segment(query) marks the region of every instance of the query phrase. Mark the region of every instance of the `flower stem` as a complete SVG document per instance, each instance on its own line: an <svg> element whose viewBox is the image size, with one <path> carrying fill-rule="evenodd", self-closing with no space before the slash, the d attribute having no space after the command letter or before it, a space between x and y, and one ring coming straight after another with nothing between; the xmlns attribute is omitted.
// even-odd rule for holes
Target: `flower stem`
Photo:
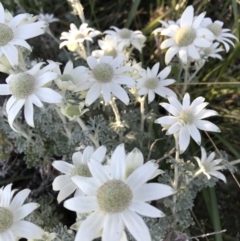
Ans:
<svg viewBox="0 0 240 241"><path fill-rule="evenodd" d="M115 99L113 96L110 102L110 104L115 115L116 121L116 122L120 124L121 122L121 120L118 108L116 104Z"/></svg>
<svg viewBox="0 0 240 241"><path fill-rule="evenodd" d="M83 121L79 116L76 120L81 128L82 128L82 130L87 132L88 131L89 131L87 127ZM98 141L91 133L87 133L89 134L86 134L89 138L94 144L97 149L99 146L100 146Z"/></svg>
<svg viewBox="0 0 240 241"><path fill-rule="evenodd" d="M140 102L140 106L141 120L141 124L140 129L142 133L144 130L145 113L145 103L146 95L145 95L141 98Z"/></svg>

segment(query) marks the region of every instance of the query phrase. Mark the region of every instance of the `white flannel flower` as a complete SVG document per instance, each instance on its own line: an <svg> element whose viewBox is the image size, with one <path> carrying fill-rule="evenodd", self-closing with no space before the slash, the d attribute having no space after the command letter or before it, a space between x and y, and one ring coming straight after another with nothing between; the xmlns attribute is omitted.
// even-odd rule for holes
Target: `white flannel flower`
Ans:
<svg viewBox="0 0 240 241"><path fill-rule="evenodd" d="M213 151L207 158L207 154L206 151L202 146L201 148L201 161L198 157L194 157L198 163L200 170L196 173L202 173L207 176L208 179L210 179L212 175L213 176L224 181L226 184L226 177L220 172L217 170L222 170L223 167L222 166L218 166L218 164L222 162L222 159L215 159L216 154Z"/></svg>
<svg viewBox="0 0 240 241"><path fill-rule="evenodd" d="M123 55L123 47L118 43L116 38L112 38L112 37L107 36L103 39L105 40L98 40L98 44L101 49L102 50L96 50L92 51L92 56L94 56L96 58L100 58L103 56L111 56L114 58L119 57L117 56Z"/></svg>
<svg viewBox="0 0 240 241"><path fill-rule="evenodd" d="M54 240L57 236L57 234L55 233L44 232L43 236L42 236L41 240L37 239L28 239L28 241L50 241Z"/></svg>
<svg viewBox="0 0 240 241"><path fill-rule="evenodd" d="M211 31L206 28L201 27L201 23L206 13L203 13L198 16L194 17L194 9L192 5L186 8L181 17L179 23L169 25L167 28L161 31L161 35L164 35L169 37L167 40L163 41L160 47L162 49L169 48L165 56L165 61L167 65L175 55L178 54L180 59L184 63L188 63L189 57L195 60L200 59L199 48L203 48L210 47L213 39L213 35Z"/></svg>
<svg viewBox="0 0 240 241"><path fill-rule="evenodd" d="M30 192L29 188L18 192L13 198L14 192L11 191L12 184L10 184L1 189L0 194L0 241L15 241L17 237L31 239L29 238L40 239L44 233L44 232L41 228L34 224L30 222L22 220L27 216L37 208L38 208L40 204L34 203L23 204Z"/></svg>
<svg viewBox="0 0 240 241"><path fill-rule="evenodd" d="M126 28L120 29L116 27L112 26L111 28L115 30L116 31L110 30L106 30L104 33L116 38L121 48L127 48L131 45L135 48L139 50L141 52L142 49L146 40L146 38L142 33L141 31L137 30L138 31L133 31Z"/></svg>
<svg viewBox="0 0 240 241"><path fill-rule="evenodd" d="M166 135L177 134L179 135L179 143L180 153L183 153L187 148L189 144L190 140L190 135L194 140L199 146L201 143L201 137L200 133L198 129L206 131L219 132L221 131L217 126L210 122L202 119L207 117L214 116L218 115L217 111L204 109L209 104L206 102L204 102L205 98L201 97L196 98L190 105L190 97L187 92L184 96L182 105L175 97L169 97L168 100L170 104L166 103L160 103L160 105L168 111L172 115L168 116L161 117L154 122L162 125L172 125L167 129Z"/></svg>
<svg viewBox="0 0 240 241"><path fill-rule="evenodd" d="M38 17L38 21L43 21L47 24L48 24L59 21L59 19L54 17L54 14L46 14L40 13Z"/></svg>
<svg viewBox="0 0 240 241"><path fill-rule="evenodd" d="M220 44L219 42L214 42L211 46L207 48L203 48L200 53L204 60L206 60L210 57L213 58L217 58L221 60L222 60L222 56L219 54L217 53L224 51L222 48L218 48Z"/></svg>
<svg viewBox="0 0 240 241"><path fill-rule="evenodd" d="M62 75L58 64L54 71L55 72L59 75L58 76L54 81L58 87L59 89L64 90L71 90L71 91L75 89L83 82L87 81L89 74L88 76L88 71L86 67L82 66L79 66L75 68L73 68L73 64L72 61L69 60L65 66L65 67Z"/></svg>
<svg viewBox="0 0 240 241"><path fill-rule="evenodd" d="M67 47L72 45L76 45L77 44L82 43L86 40L93 42L92 38L100 34L101 34L101 32L93 29L94 28L87 28L88 24L86 23L81 24L81 25L79 28L79 29L72 23L71 22L69 32L63 32L61 35L60 39L65 41L63 41L60 45L60 48L67 45Z"/></svg>
<svg viewBox="0 0 240 241"><path fill-rule="evenodd" d="M135 81L131 78L129 76L125 75L126 71L130 70L132 68L129 66L122 66L123 62L124 62L125 58L124 56L120 56L114 59L113 57L109 56L104 56L98 60L92 56L87 57L87 62L91 70L89 74L89 80L79 86L75 91L81 91L89 89L87 93L85 101L86 105L90 105L102 94L105 102L109 103L111 99L111 93L127 105L129 102L129 98L125 90L121 86L121 84L127 85L128 87L132 87L135 85Z"/></svg>
<svg viewBox="0 0 240 241"><path fill-rule="evenodd" d="M148 162L138 168L127 178L125 178L126 166L124 145L122 144L116 148L111 157L111 164L110 173L100 163L95 160L91 160L88 165L93 177L87 178L76 176L71 178L87 196L75 197L65 201L64 206L70 210L81 213L90 213L81 224L76 236L75 241L92 240L102 234L102 241L111 240L120 241L124 231L125 225L136 241L150 241L151 239L149 231L141 216L146 216L154 218L159 218L164 216L163 212L147 203L147 202L163 198L173 194L174 190L169 186L157 183L145 183L151 178L158 168L158 165L152 162Z"/></svg>
<svg viewBox="0 0 240 241"><path fill-rule="evenodd" d="M230 48L229 44L231 44L234 48L234 43L228 38L230 38L234 39L238 41L238 39L232 34L227 32L232 31L229 29L223 29L223 22L217 20L213 22L210 18L204 18L201 24L203 26L210 30L213 34L214 36L214 40L215 40L223 44L226 50L226 52L228 52Z"/></svg>
<svg viewBox="0 0 240 241"><path fill-rule="evenodd" d="M70 178L76 175L84 177L90 177L92 176L87 164L90 160L91 159L98 160L96 161L103 162L106 152L106 147L104 146L99 147L99 148L94 151L94 147L89 146L84 149L83 153L79 152L75 152L72 157L73 164L68 163L64 161L54 161L52 165L56 169L64 174L59 176L55 178L52 185L54 191L60 191L58 195L57 199L59 203L65 199L70 195L75 192L75 196L83 195L82 191L78 187Z"/></svg>
<svg viewBox="0 0 240 241"><path fill-rule="evenodd" d="M165 68L158 74L159 68L160 67L159 63L157 63L151 68L153 69L146 68L148 69L141 72L141 76L140 78L136 80L137 84L136 87L138 90L138 95L148 95L148 103L150 103L154 100L155 96L155 93L165 98L171 96L176 98L176 94L173 91L166 87L167 86L174 83L176 81L172 79L166 79L169 74L171 70L171 67L169 66Z"/></svg>
<svg viewBox="0 0 240 241"><path fill-rule="evenodd" d="M125 176L126 180L135 170L143 165L144 165L144 158L142 152L137 148L135 148L127 155L126 160ZM150 180L163 173L165 172L163 170L157 169L153 175L153 176L148 179ZM152 162L155 160L151 160Z"/></svg>
<svg viewBox="0 0 240 241"><path fill-rule="evenodd" d="M39 107L44 107L41 101L49 103L60 103L62 100L62 96L50 88L44 87L45 84L51 81L57 77L57 73L50 72L56 65L50 64L41 69L40 68L45 63L38 63L28 71L15 74L11 74L6 80L7 84L0 84L0 95L12 95L7 102L6 110L8 117L8 121L10 125L13 130L18 131L13 127L13 122L21 108L24 106L24 116L28 125L34 127L34 122L33 117L34 113L33 104Z"/></svg>
<svg viewBox="0 0 240 241"><path fill-rule="evenodd" d="M20 46L26 48L31 51L30 45L24 40L35 37L44 33L45 23L41 21L36 23L28 22L25 23L20 25L21 22L29 16L26 14L21 14L16 16L9 21L5 21L5 12L3 7L1 3L0 4L0 57L4 54L9 61L12 66L17 66L19 58L18 57L18 51L16 46Z"/></svg>

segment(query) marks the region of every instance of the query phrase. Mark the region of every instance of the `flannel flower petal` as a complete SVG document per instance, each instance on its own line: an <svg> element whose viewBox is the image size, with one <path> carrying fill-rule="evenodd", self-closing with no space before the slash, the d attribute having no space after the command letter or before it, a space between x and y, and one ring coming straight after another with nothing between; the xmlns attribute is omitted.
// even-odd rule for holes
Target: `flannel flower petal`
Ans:
<svg viewBox="0 0 240 241"><path fill-rule="evenodd" d="M23 204L30 192L29 188L18 192L13 198L14 192L11 191L12 184L10 184L1 189L0 202L0 241L14 241L18 238L37 239L41 239L44 234L44 232L41 228L34 224L30 222L22 220L27 216L37 208L38 208L40 204L34 203Z"/></svg>
<svg viewBox="0 0 240 241"><path fill-rule="evenodd" d="M198 16L194 17L194 10L193 6L188 6L183 13L179 21L176 22L176 24L171 24L164 29L160 31L162 36L163 35L170 37L161 43L160 48L162 49L169 48L165 56L165 61L167 65L177 53L182 62L186 64L190 59L196 60L200 59L199 48L206 47L210 47L214 37L211 31L207 28L201 27L201 23L206 13L203 13Z"/></svg>
<svg viewBox="0 0 240 241"><path fill-rule="evenodd" d="M63 173L63 175L61 175L55 178L52 185L54 191L60 191L58 195L57 199L59 203L65 199L70 195L75 192L76 197L77 196L82 195L82 192L77 186L71 179L71 177L76 176L74 175L85 177L90 177L92 176L88 167L87 163L92 159L96 160L100 162L103 162L106 152L106 147L102 146L95 150L95 152L93 146L88 146L84 149L83 153L79 151L80 152L75 152L72 157L73 164L68 163L63 161L54 161L52 165L53 165L54 168Z"/></svg>
<svg viewBox="0 0 240 241"><path fill-rule="evenodd" d="M222 170L222 166L217 165L220 164L222 161L222 159L215 159L216 154L213 151L207 158L207 154L206 151L202 146L201 149L201 161L199 157L194 157L198 163L200 169L197 173L199 174L202 173L207 176L208 179L210 179L212 175L213 176L224 181L226 184L226 178L222 173L217 170Z"/></svg>
<svg viewBox="0 0 240 241"><path fill-rule="evenodd" d="M38 21L43 21L47 24L53 23L54 22L58 22L59 20L59 19L54 17L54 14L46 14L40 13L38 19Z"/></svg>
<svg viewBox="0 0 240 241"><path fill-rule="evenodd" d="M0 84L0 95L12 95L7 102L6 110L8 117L8 121L10 125L13 130L18 131L13 127L13 122L21 108L24 106L24 116L26 121L28 125L34 127L34 122L33 117L34 113L33 104L39 107L43 107L42 101L49 103L60 103L62 100L62 96L58 93L51 89L43 86L47 83L51 81L57 77L56 73L50 71L55 68L56 65L50 64L41 69L40 69L43 63L38 63L31 69L27 71L21 73L15 74L11 74L6 80L7 84Z"/></svg>
<svg viewBox="0 0 240 241"><path fill-rule="evenodd" d="M175 98L171 97L168 98L170 104L166 103L160 103L160 105L168 111L171 115L169 116L161 117L154 122L160 124L164 126L168 126L168 130L166 134L168 135L173 134L178 134L179 138L179 143L180 153L183 153L187 148L190 142L190 135L199 146L201 143L201 137L200 133L198 129L206 131L219 132L221 131L217 126L210 122L202 119L207 117L214 116L218 115L217 111L204 109L208 103L203 101L206 100L202 97L196 98L190 105L190 97L188 93L185 93L183 100L183 105Z"/></svg>
<svg viewBox="0 0 240 241"><path fill-rule="evenodd" d="M88 165L93 177L91 178L85 178L77 176L71 178L73 181L87 196L75 197L65 201L64 206L68 209L76 212L85 213L90 213L80 226L76 236L75 241L90 241L102 234L102 241L112 240L117 241L121 241L125 226L137 241L150 241L151 239L149 231L141 216L146 216L154 218L164 217L164 215L160 210L147 203L148 201L161 199L174 193L173 189L169 186L163 184L155 183L145 184L151 178L158 168L158 165L152 162L148 162L134 170L127 178L125 178L126 168L126 159L124 145L122 144L116 148L111 157L110 173L96 160L91 160Z"/></svg>
<svg viewBox="0 0 240 241"><path fill-rule="evenodd" d="M238 41L237 37L230 33L229 34L230 29L223 29L223 25L224 23L218 20L214 21L214 22L209 18L204 18L201 24L201 26L205 27L210 30L213 34L214 36L214 40L216 40L218 42L223 44L227 52L229 51L230 47L229 45L232 45L234 48L234 44L231 39L230 41L231 38L236 40Z"/></svg>
<svg viewBox="0 0 240 241"><path fill-rule="evenodd" d="M166 79L166 78L169 74L171 70L171 67L169 66L165 68L158 74L159 68L159 63L156 63L151 70L148 67L147 70L143 70L141 73L141 77L140 78L136 80L137 84L136 88L138 89L138 94L141 95L148 95L148 103L150 103L154 100L155 96L155 93L165 98L171 96L176 98L176 94L173 91L166 87L167 86L175 82L175 80L171 79Z"/></svg>
<svg viewBox="0 0 240 241"><path fill-rule="evenodd" d="M12 66L17 66L19 61L18 56L18 52L17 45L27 49L31 51L31 47L25 40L35 37L44 33L45 26L45 22L41 21L33 23L31 20L35 21L37 19L34 17L29 17L28 14L21 14L14 17L10 16L9 21L5 20L5 12L3 7L1 3L0 4L0 57L4 54Z"/></svg>
<svg viewBox="0 0 240 241"><path fill-rule="evenodd" d="M91 70L89 72L89 77L88 81L84 83L79 85L79 87L74 91L81 91L89 89L87 93L85 101L86 105L90 105L102 94L103 98L106 103L109 103L111 99L111 93L127 105L129 102L129 98L125 90L121 86L121 84L126 85L129 87L135 87L135 81L131 77L127 76L127 71L131 70L131 66L123 66L123 61L124 63L125 58L124 56L120 56L116 58L109 56L102 56L99 60L93 57L94 56L90 56L86 59Z"/></svg>

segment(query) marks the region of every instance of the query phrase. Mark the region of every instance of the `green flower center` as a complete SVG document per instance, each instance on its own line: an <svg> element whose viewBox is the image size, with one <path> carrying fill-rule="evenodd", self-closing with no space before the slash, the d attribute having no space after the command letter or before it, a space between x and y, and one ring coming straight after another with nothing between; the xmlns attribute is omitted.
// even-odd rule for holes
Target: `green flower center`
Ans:
<svg viewBox="0 0 240 241"><path fill-rule="evenodd" d="M94 68L92 72L94 77L98 82L102 83L106 83L111 82L114 75L114 71L112 67L108 64L104 63L101 63L99 64Z"/></svg>
<svg viewBox="0 0 240 241"><path fill-rule="evenodd" d="M81 114L79 108L79 106L68 106L65 110L66 115L72 118L75 116L79 116Z"/></svg>
<svg viewBox="0 0 240 241"><path fill-rule="evenodd" d="M74 39L77 40L85 38L85 36L81 33L79 33L75 35Z"/></svg>
<svg viewBox="0 0 240 241"><path fill-rule="evenodd" d="M27 73L20 73L16 75L11 79L9 84L10 90L13 96L17 99L25 99L29 96L34 92L35 82L35 77Z"/></svg>
<svg viewBox="0 0 240 241"><path fill-rule="evenodd" d="M179 117L180 121L181 122L185 125L191 125L194 121L195 118L194 117L193 113L189 110L182 110Z"/></svg>
<svg viewBox="0 0 240 241"><path fill-rule="evenodd" d="M11 211L7 209L0 207L0 233L2 233L9 229L12 226L13 222L13 215Z"/></svg>
<svg viewBox="0 0 240 241"><path fill-rule="evenodd" d="M5 45L14 38L14 35L12 29L5 24L1 23L0 24L0 46L4 46Z"/></svg>
<svg viewBox="0 0 240 241"><path fill-rule="evenodd" d="M196 37L196 32L193 28L189 27L184 27L180 28L177 32L175 36L175 40L176 44L180 47L188 46L188 45L192 44Z"/></svg>
<svg viewBox="0 0 240 241"><path fill-rule="evenodd" d="M98 190L97 195L97 200L101 211L109 213L115 213L120 212L126 209L130 204L132 200L133 196L132 192L129 186L127 185L123 182L119 180L110 180L102 185Z"/></svg>
<svg viewBox="0 0 240 241"><path fill-rule="evenodd" d="M69 74L64 74L60 76L60 79L63 81L72 81L73 79L71 75Z"/></svg>
<svg viewBox="0 0 240 241"><path fill-rule="evenodd" d="M128 29L124 28L119 31L119 36L123 39L129 39L131 36L131 31Z"/></svg>
<svg viewBox="0 0 240 241"><path fill-rule="evenodd" d="M212 167L210 163L206 162L205 162L202 164L204 169L206 173L208 173L212 171Z"/></svg>
<svg viewBox="0 0 240 241"><path fill-rule="evenodd" d="M203 51L204 54L207 55L211 54L212 53L211 48L204 48Z"/></svg>
<svg viewBox="0 0 240 241"><path fill-rule="evenodd" d="M215 36L219 36L222 32L222 27L220 25L213 23L207 26L207 27Z"/></svg>
<svg viewBox="0 0 240 241"><path fill-rule="evenodd" d="M73 169L70 176L71 176L71 177L76 175L86 177L92 177L92 175L88 167L88 165L84 164L77 164Z"/></svg>
<svg viewBox="0 0 240 241"><path fill-rule="evenodd" d="M159 83L159 82L158 78L149 78L151 79L147 79L147 81L145 83L145 87L149 89L153 89L152 90L157 88Z"/></svg>
<svg viewBox="0 0 240 241"><path fill-rule="evenodd" d="M108 49L104 51L104 55L107 56L113 56L111 57L116 58L118 53L117 53L116 49L111 47L112 48L108 48Z"/></svg>

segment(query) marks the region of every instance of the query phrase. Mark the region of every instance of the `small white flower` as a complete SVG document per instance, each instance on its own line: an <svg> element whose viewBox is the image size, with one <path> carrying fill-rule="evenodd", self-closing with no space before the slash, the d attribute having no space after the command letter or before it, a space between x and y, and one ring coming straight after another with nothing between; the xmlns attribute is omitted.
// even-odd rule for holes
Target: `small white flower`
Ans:
<svg viewBox="0 0 240 241"><path fill-rule="evenodd" d="M201 143L201 137L200 133L198 129L206 131L220 132L218 127L212 123L203 119L207 117L218 115L217 111L204 109L209 104L206 102L204 102L205 98L201 97L196 98L190 105L190 97L188 93L185 93L183 100L183 105L177 99L173 97L169 97L168 100L170 104L166 103L160 103L160 105L168 111L171 115L169 116L161 117L154 122L162 125L172 125L168 129L166 135L169 135L177 133L179 134L179 141L180 153L183 153L187 148L189 144L190 140L190 135L199 146Z"/></svg>
<svg viewBox="0 0 240 241"><path fill-rule="evenodd" d="M194 157L198 163L198 164L200 168L200 172L201 172L206 175L208 179L210 179L212 175L213 176L222 180L226 183L226 179L224 175L221 172L217 171L222 169L222 166L218 166L218 164L222 162L222 159L215 159L216 154L213 151L207 158L207 154L206 151L202 146L201 148L201 161L198 157Z"/></svg>
<svg viewBox="0 0 240 241"><path fill-rule="evenodd" d="M89 146L84 149L83 153L79 152L75 152L72 157L73 164L68 163L64 161L54 161L52 165L56 169L65 174L59 176L55 178L52 185L54 191L60 191L57 198L58 202L60 202L76 191L75 195L78 196L78 195L82 195L82 192L77 186L70 178L76 175L86 177L90 177L92 176L87 164L90 160L91 159L98 160L99 162L103 162L106 152L106 147L104 146L99 147L95 152L94 148L90 146Z"/></svg>
<svg viewBox="0 0 240 241"><path fill-rule="evenodd" d="M11 74L6 80L7 84L0 84L0 95L12 95L7 102L6 110L8 117L8 121L10 125L13 130L17 131L13 126L13 122L21 108L24 106L24 115L27 122L30 126L34 127L34 123L33 116L34 113L33 104L39 107L44 107L41 101L49 103L60 103L62 100L62 96L53 90L43 86L47 83L51 81L57 77L57 73L49 72L56 66L51 64L50 64L41 69L40 69L43 63L38 63L32 68L28 71L16 74Z"/></svg>
<svg viewBox="0 0 240 241"><path fill-rule="evenodd" d="M24 40L35 37L44 33L45 23L42 21L34 23L28 21L24 24L19 25L23 20L27 18L28 14L21 14L16 16L9 21L9 22L5 20L5 14L4 9L1 3L0 4L0 57L4 54L9 61L12 66L17 66L18 64L18 51L16 47L16 46L20 46L26 48L31 51L30 45Z"/></svg>
<svg viewBox="0 0 240 241"><path fill-rule="evenodd" d="M142 153L138 148L134 148L130 153L129 152L126 158L125 178L127 179L134 171L143 165L144 165L144 158ZM150 180L163 173L165 172L163 170L157 169L153 175L153 176L148 179ZM153 159L152 161L154 161Z"/></svg>
<svg viewBox="0 0 240 241"><path fill-rule="evenodd" d="M57 236L57 234L55 233L44 232L43 236L42 236L41 240L37 239L28 239L28 241L50 241L54 240Z"/></svg>
<svg viewBox="0 0 240 241"><path fill-rule="evenodd" d="M206 60L210 57L213 58L217 58L221 60L222 60L222 56L219 54L217 53L224 51L222 48L218 48L220 44L217 42L216 42L211 45L211 46L207 48L203 48L200 53L204 60Z"/></svg>
<svg viewBox="0 0 240 241"><path fill-rule="evenodd" d="M111 56L114 58L119 57L117 56L123 55L123 47L118 44L117 40L118 39L107 36L106 36L104 40L98 40L98 44L101 49L102 50L96 50L92 52L92 56L93 56L96 58L100 58L105 55L106 56Z"/></svg>
<svg viewBox="0 0 240 241"><path fill-rule="evenodd" d="M88 24L86 23L81 24L81 25L79 28L79 29L72 23L71 22L69 32L64 32L62 33L60 38L61 40L65 40L60 44L60 48L62 48L64 46L72 45L80 43L82 43L86 40L93 42L92 38L102 33L98 31L93 29L94 28L87 28Z"/></svg>
<svg viewBox="0 0 240 241"><path fill-rule="evenodd" d="M90 73L89 80L82 84L75 91L81 91L89 89L87 93L85 101L86 105L91 105L100 95L102 93L105 102L109 103L111 99L111 93L121 100L121 101L127 105L129 102L129 98L126 92L120 85L123 84L132 87L135 85L135 81L131 78L125 75L125 72L132 68L129 66L122 66L125 57L121 56L114 59L110 56L104 56L98 60L92 56L87 57L87 63L91 69Z"/></svg>
<svg viewBox="0 0 240 241"><path fill-rule="evenodd" d="M171 96L176 98L176 94L173 91L166 87L167 86L175 82L175 80L171 79L166 79L169 74L171 70L171 66L170 68L169 66L165 68L158 74L159 68L160 67L159 63L156 63L150 71L149 67L148 69L141 72L141 76L140 78L136 80L137 84L136 88L139 89L138 94L141 95L148 95L148 103L150 103L154 100L155 96L155 93L165 98Z"/></svg>
<svg viewBox="0 0 240 241"><path fill-rule="evenodd" d="M104 33L108 34L116 38L118 43L121 48L127 48L131 45L135 48L139 50L141 52L142 49L146 40L146 38L142 33L141 31L137 30L138 31L133 31L126 28L120 29L116 27L112 26L111 28L115 30L116 31L110 30L106 30Z"/></svg>
<svg viewBox="0 0 240 241"><path fill-rule="evenodd" d="M14 192L11 191L12 183L1 189L0 200L0 241L15 241L17 237L22 238L33 239L41 239L44 232L41 228L30 222L22 220L37 208L38 208L40 204L34 203L23 204L30 192L30 189L25 189L19 192L13 197Z"/></svg>
<svg viewBox="0 0 240 241"><path fill-rule="evenodd" d="M232 31L229 29L223 29L223 22L217 20L213 22L210 18L204 18L201 24L203 26L210 30L213 34L214 36L214 40L215 40L223 44L226 50L226 52L228 52L230 48L229 44L231 44L234 48L234 43L228 38L232 38L238 41L238 39L232 34L227 32Z"/></svg>
<svg viewBox="0 0 240 241"><path fill-rule="evenodd" d="M83 66L79 66L75 68L73 68L73 64L72 61L69 60L66 65L63 71L63 73L62 75L58 64L54 71L55 72L59 75L58 78L57 78L54 80L59 89L64 90L73 90L77 88L82 82L86 82L88 78L88 72L87 68Z"/></svg>
<svg viewBox="0 0 240 241"><path fill-rule="evenodd" d="M161 49L169 48L165 56L165 61L167 65L178 52L179 57L183 63L187 63L189 57L195 60L200 59L199 48L210 47L213 39L213 35L211 31L206 28L200 26L203 19L206 13L203 13L198 16L194 18L194 10L193 6L188 6L183 13L180 19L179 23L169 25L165 30L161 30L161 35L165 35L171 37L161 43Z"/></svg>
<svg viewBox="0 0 240 241"><path fill-rule="evenodd" d="M102 241L110 240L119 241L123 233L125 226L137 241L150 241L151 239L149 231L141 216L146 216L154 218L164 217L163 212L147 203L148 201L157 200L173 194L173 189L169 186L157 183L146 183L158 169L158 165L148 162L138 168L127 178L125 178L126 166L124 145L120 144L114 151L111 158L111 174L98 162L92 159L88 164L89 168L92 174L93 178L87 178L76 176L72 178L73 182L88 196L75 197L65 201L64 206L68 209L77 212L90 214L81 224L75 239L77 241L92 240L97 237L102 233Z"/></svg>
<svg viewBox="0 0 240 241"><path fill-rule="evenodd" d="M43 21L47 24L48 24L59 21L59 19L54 17L54 14L44 14L40 13L38 19L38 21Z"/></svg>

